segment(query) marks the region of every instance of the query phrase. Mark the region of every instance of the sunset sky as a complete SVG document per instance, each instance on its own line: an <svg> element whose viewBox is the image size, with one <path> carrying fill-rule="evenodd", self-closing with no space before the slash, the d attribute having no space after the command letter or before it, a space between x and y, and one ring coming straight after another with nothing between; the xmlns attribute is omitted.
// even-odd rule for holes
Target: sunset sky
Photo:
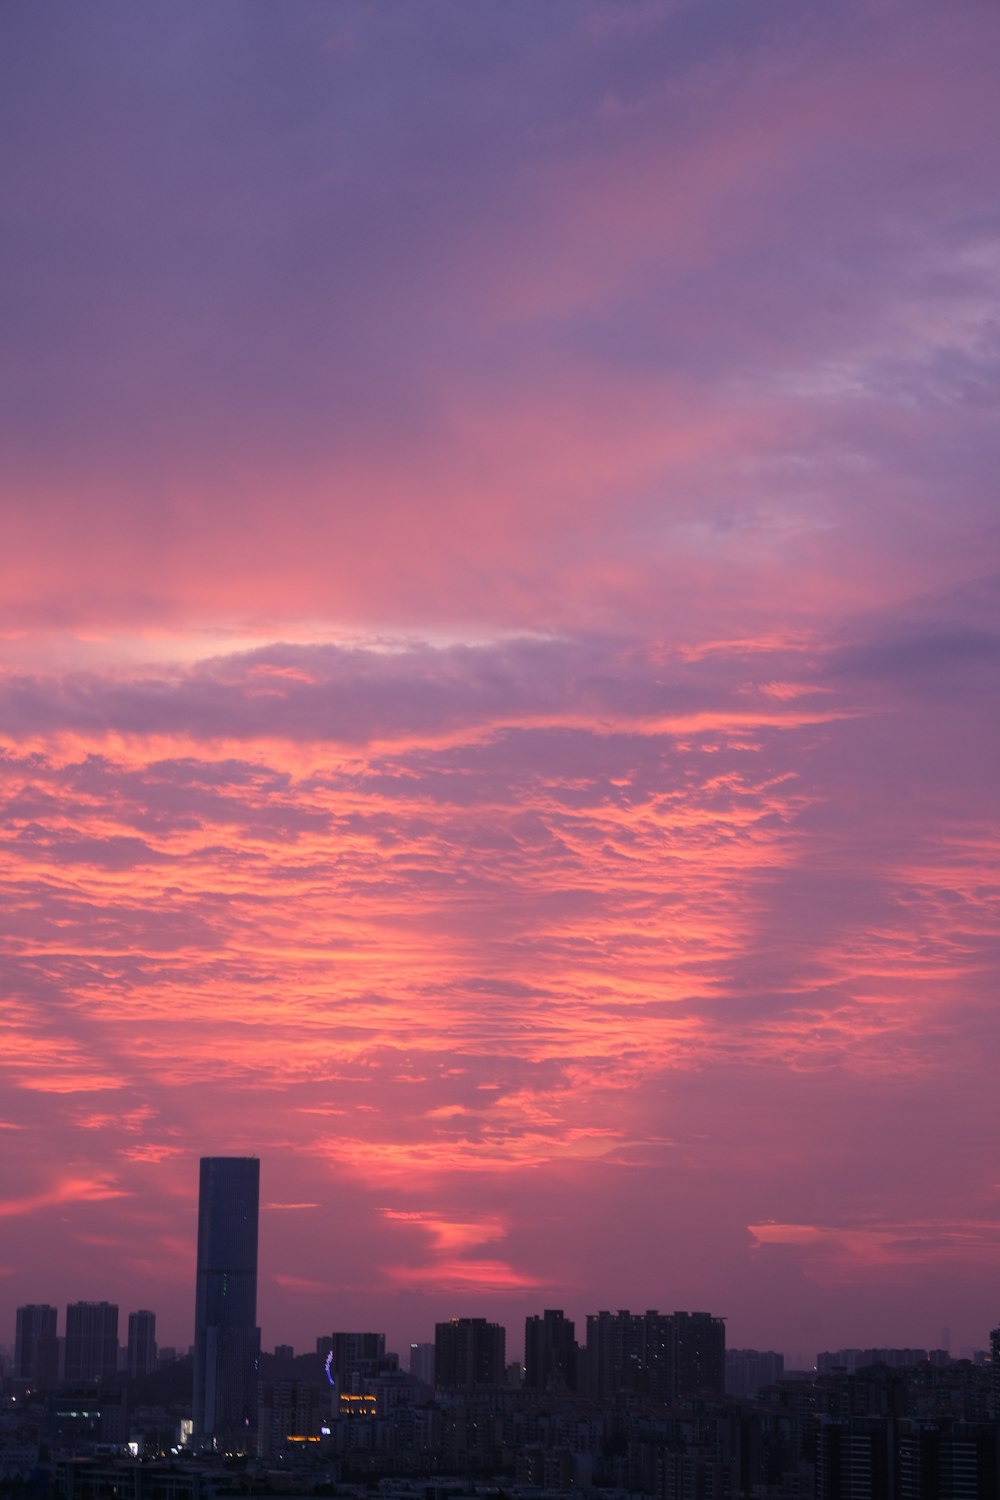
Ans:
<svg viewBox="0 0 1000 1500"><path fill-rule="evenodd" d="M384 1329L397 1349L452 1315L497 1318L518 1355L526 1312L700 1308L728 1318L728 1343L800 1354L864 1343L982 1348L1000 1317L1000 499L1000 8L994 0L282 0L8 0L0 14L0 454L0 1218L0 1344L13 1342L16 1305L100 1298L157 1310L160 1343L192 1342L198 1156L260 1155L262 1342L306 1348L334 1328Z"/></svg>

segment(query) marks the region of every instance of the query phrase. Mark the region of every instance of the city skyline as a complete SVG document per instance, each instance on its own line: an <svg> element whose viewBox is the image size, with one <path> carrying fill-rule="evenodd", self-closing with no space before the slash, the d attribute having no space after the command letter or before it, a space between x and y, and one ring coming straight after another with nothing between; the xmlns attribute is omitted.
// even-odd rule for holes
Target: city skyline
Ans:
<svg viewBox="0 0 1000 1500"><path fill-rule="evenodd" d="M484 1318L453 1318L435 1325L435 1343L410 1346L412 1379L377 1331L335 1331L316 1340L315 1352L297 1360L287 1344L261 1359L252 1410L232 1396L245 1382L246 1339L224 1348L221 1334L246 1334L254 1312L246 1297L255 1275L256 1160L202 1159L199 1204L198 1347L186 1370L169 1356L151 1379L131 1370L154 1316L150 1310L129 1317L129 1370L57 1382L41 1368L52 1353L55 1308L18 1308L17 1371L3 1377L6 1430L20 1441L4 1448L5 1467L61 1494L199 1495L217 1480L251 1490L260 1478L272 1493L327 1493L340 1484L405 1497L440 1475L451 1495L492 1489L514 1493L624 1493L668 1499L699 1492L828 1500L863 1495L995 1500L997 1489L997 1414L1000 1397L1000 1327L973 1362L918 1348L848 1348L818 1353L814 1370L787 1371L778 1352L726 1347L725 1322L705 1312L605 1311L588 1316L585 1343L577 1346L563 1310L549 1309L525 1323L526 1366L507 1363L505 1328ZM104 1334L119 1312L107 1303L69 1306L81 1329L80 1359L103 1363ZM212 1410L213 1366L229 1410Z"/></svg>
<svg viewBox="0 0 1000 1500"><path fill-rule="evenodd" d="M370 1376L388 1368L414 1372L427 1385L434 1387L435 1344L454 1325L471 1324L499 1332L505 1351L501 1383L508 1383L512 1366L519 1366L523 1388L544 1390L552 1379L555 1389L574 1390L580 1380L591 1395L600 1396L603 1329L622 1322L638 1327L652 1320L652 1325L702 1326L722 1330L720 1348L725 1357L757 1367L778 1361L783 1370L787 1360L782 1350L736 1346L725 1341L724 1319L706 1311L643 1309L634 1308L588 1312L574 1338L575 1321L561 1309L543 1309L525 1314L522 1343L518 1326L492 1322L480 1317L459 1314L433 1326L434 1338L391 1346L384 1332L356 1330L321 1333L297 1346L279 1340L272 1349L261 1345L257 1355L286 1362L305 1356L314 1357L317 1388L350 1389L339 1366L346 1350L345 1368L366 1369ZM993 1364L1000 1329L990 1329L977 1346L957 1351L950 1347L950 1330L944 1329L941 1347L859 1345L815 1351L787 1367L793 1375L832 1373L840 1368L850 1373L882 1362L895 1369L929 1364ZM0 1345L10 1356L5 1375L45 1391L74 1381L58 1368L65 1359L65 1334L57 1335L58 1307L34 1304L16 1309L16 1344ZM129 1342L119 1344L116 1368L88 1377L91 1382L121 1383L179 1362L197 1363L196 1346L159 1348L151 1334L155 1329L155 1312L148 1309L128 1314ZM558 1343L563 1358L554 1364L547 1358L540 1359L538 1339L551 1325L562 1332ZM34 1322L48 1314L46 1325L41 1365ZM118 1304L69 1304L66 1310L108 1308L117 1316ZM589 1370L577 1361L587 1361L590 1346L595 1361ZM653 1399L670 1400L662 1391L653 1391Z"/></svg>
<svg viewBox="0 0 1000 1500"><path fill-rule="evenodd" d="M239 1386L239 1365L270 1351L255 1324L260 1158L202 1157L199 1164L198 1219L195 1260L194 1341L186 1350L183 1339L169 1347L168 1361L191 1356L195 1371L196 1435L202 1437L214 1424L204 1413L214 1407L214 1396L206 1398L206 1385L217 1386L217 1375L206 1376L208 1364L226 1368L228 1386ZM145 1374L156 1365L156 1311L149 1308L127 1313L128 1343L114 1344L120 1310L119 1303L78 1301L67 1303L64 1333L58 1336L58 1308L50 1304L28 1304L16 1308L15 1376L31 1380L44 1367L43 1385L56 1383L58 1365L79 1362L65 1350L74 1316L79 1330L84 1319L94 1348L102 1335L112 1340L101 1356L103 1376ZM529 1386L541 1368L557 1369L573 1383L565 1351L583 1354L595 1334L599 1342L623 1318L635 1326L629 1336L646 1338L635 1332L651 1316L656 1326L677 1321L681 1327L725 1326L727 1317L701 1310L622 1309L619 1302L614 1313L608 1309L567 1317L564 1309L527 1310L513 1325L470 1315L469 1308L434 1324L437 1340L448 1325L467 1325L466 1338L479 1325L513 1337L508 1346L509 1358L522 1364ZM326 1377L339 1386L341 1359L368 1358L375 1364L386 1354L386 1333L356 1331L330 1334L313 1330L295 1344L285 1343L287 1330L275 1333L273 1352L321 1353L328 1349L337 1363ZM978 1343L954 1350L950 1328L943 1327L938 1345L929 1345L931 1354L960 1359L984 1356L988 1345L984 1329ZM434 1349L434 1342L412 1337L412 1331L390 1340L391 1355L406 1364L406 1351ZM861 1345L841 1346L841 1351L853 1355L888 1350L916 1354L920 1345ZM225 1352L218 1341L222 1334L252 1334L252 1341ZM800 1350L792 1357L796 1368L812 1369L812 1355ZM729 1345L721 1334L727 1352L761 1354L775 1351ZM816 1350L820 1371L829 1366L829 1354ZM42 1366L34 1343L40 1334L44 1340ZM574 1324L581 1329L574 1342ZM206 1344L211 1332L211 1355Z"/></svg>
<svg viewBox="0 0 1000 1500"><path fill-rule="evenodd" d="M856 1345L976 1348L1000 1319L1000 1180L996 1168L1000 945L1000 515L1000 218L1000 8L974 0L850 0L826 8L789 0L504 0L504 4L128 0L36 0L0 8L0 250L6 306L0 365L0 1318L13 1340L17 1307L103 1301L156 1314L161 1344L191 1344L200 1157L261 1159L258 1319L266 1347L333 1328L383 1328L401 1350L453 1315L514 1327L546 1307L709 1309L736 1346L801 1354Z"/></svg>

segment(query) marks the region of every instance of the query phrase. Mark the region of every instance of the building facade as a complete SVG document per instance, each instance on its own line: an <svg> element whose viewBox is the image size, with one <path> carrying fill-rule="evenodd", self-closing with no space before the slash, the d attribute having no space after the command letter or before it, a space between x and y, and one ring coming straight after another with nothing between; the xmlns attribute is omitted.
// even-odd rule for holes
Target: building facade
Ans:
<svg viewBox="0 0 1000 1500"><path fill-rule="evenodd" d="M445 1389L466 1389L483 1386L500 1386L505 1379L505 1329L482 1318L454 1318L448 1322L435 1324L435 1382L437 1387Z"/></svg>
<svg viewBox="0 0 1000 1500"><path fill-rule="evenodd" d="M597 1399L616 1398L625 1394L654 1396L659 1399L671 1400L674 1392L674 1350L673 1325L669 1317L652 1310L639 1315L623 1309L615 1312L603 1311L587 1316L586 1343L584 1354L584 1386L586 1393Z"/></svg>
<svg viewBox="0 0 1000 1500"><path fill-rule="evenodd" d="M113 1380L117 1372L118 1352L118 1306L105 1302L78 1302L67 1305L65 1340L65 1381L71 1383Z"/></svg>
<svg viewBox="0 0 1000 1500"><path fill-rule="evenodd" d="M328 1381L341 1396L360 1390L364 1379L398 1369L398 1356L386 1353L384 1332L335 1332L317 1340L317 1354L323 1359Z"/></svg>
<svg viewBox="0 0 1000 1500"><path fill-rule="evenodd" d="M156 1321L155 1313L149 1310L140 1310L129 1314L128 1327L127 1359L126 1366L128 1377L133 1378L151 1373L157 1366L157 1350L155 1334Z"/></svg>
<svg viewBox="0 0 1000 1500"><path fill-rule="evenodd" d="M434 1342L414 1342L410 1344L409 1365L409 1371L414 1378L430 1387L434 1387L435 1379L434 1363L435 1347Z"/></svg>
<svg viewBox="0 0 1000 1500"><path fill-rule="evenodd" d="M572 1391L576 1389L576 1364L577 1348L574 1322L565 1317L562 1310L548 1309L540 1316L528 1316L525 1323L524 1387L539 1391Z"/></svg>
<svg viewBox="0 0 1000 1500"><path fill-rule="evenodd" d="M586 1347L583 1353L583 1389L597 1400L636 1394L669 1403L679 1398L705 1397L722 1398L725 1387L725 1321L708 1313L678 1311L665 1315L654 1309L641 1314L602 1311L587 1317Z"/></svg>
<svg viewBox="0 0 1000 1500"><path fill-rule="evenodd" d="M260 1163L257 1158L210 1157L201 1159L200 1170L193 1386L193 1440L199 1446L213 1446L231 1451L251 1451L255 1441L260 1334L256 1316Z"/></svg>
<svg viewBox="0 0 1000 1500"><path fill-rule="evenodd" d="M752 1349L726 1349L725 1354L725 1395L740 1399L754 1399L762 1387L773 1384L784 1376L784 1354L774 1351L760 1351Z"/></svg>
<svg viewBox="0 0 1000 1500"><path fill-rule="evenodd" d="M14 1377L19 1380L44 1388L56 1384L58 1374L57 1309L48 1304L31 1304L17 1308L16 1321Z"/></svg>
<svg viewBox="0 0 1000 1500"><path fill-rule="evenodd" d="M725 1344L725 1320L705 1312L675 1311L672 1315L675 1343L675 1391L678 1396L720 1398L724 1395L726 1359Z"/></svg>

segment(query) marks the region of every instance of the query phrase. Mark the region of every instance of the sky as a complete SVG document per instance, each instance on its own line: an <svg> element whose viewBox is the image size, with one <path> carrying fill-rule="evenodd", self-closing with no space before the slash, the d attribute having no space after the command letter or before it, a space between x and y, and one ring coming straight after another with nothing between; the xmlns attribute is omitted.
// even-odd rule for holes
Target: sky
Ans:
<svg viewBox="0 0 1000 1500"><path fill-rule="evenodd" d="M98 1299L156 1310L160 1343L191 1343L199 1156L259 1155L262 1187L259 1305L263 1342L307 1349L332 1329L383 1329L398 1349L453 1315L500 1320L517 1355L526 1314L684 1308L726 1316L729 1345L782 1349L791 1360L854 1344L983 1347L1000 1316L998 731L1000 727L1000 7L992 0L488 0L212 0L8 0L0 19L0 1343L12 1342L18 1304Z"/></svg>

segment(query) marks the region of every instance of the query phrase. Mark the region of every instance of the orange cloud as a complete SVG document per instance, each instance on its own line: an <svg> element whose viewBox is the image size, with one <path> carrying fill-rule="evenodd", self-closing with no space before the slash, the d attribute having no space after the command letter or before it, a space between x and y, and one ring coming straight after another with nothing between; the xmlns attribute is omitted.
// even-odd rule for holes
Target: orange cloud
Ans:
<svg viewBox="0 0 1000 1500"><path fill-rule="evenodd" d="M545 1279L517 1272L504 1262L491 1260L455 1261L443 1260L424 1267L401 1265L383 1267L383 1272L392 1284L401 1287L420 1287L426 1290L444 1291L455 1290L475 1290L486 1293L511 1292L540 1288L548 1284Z"/></svg>

